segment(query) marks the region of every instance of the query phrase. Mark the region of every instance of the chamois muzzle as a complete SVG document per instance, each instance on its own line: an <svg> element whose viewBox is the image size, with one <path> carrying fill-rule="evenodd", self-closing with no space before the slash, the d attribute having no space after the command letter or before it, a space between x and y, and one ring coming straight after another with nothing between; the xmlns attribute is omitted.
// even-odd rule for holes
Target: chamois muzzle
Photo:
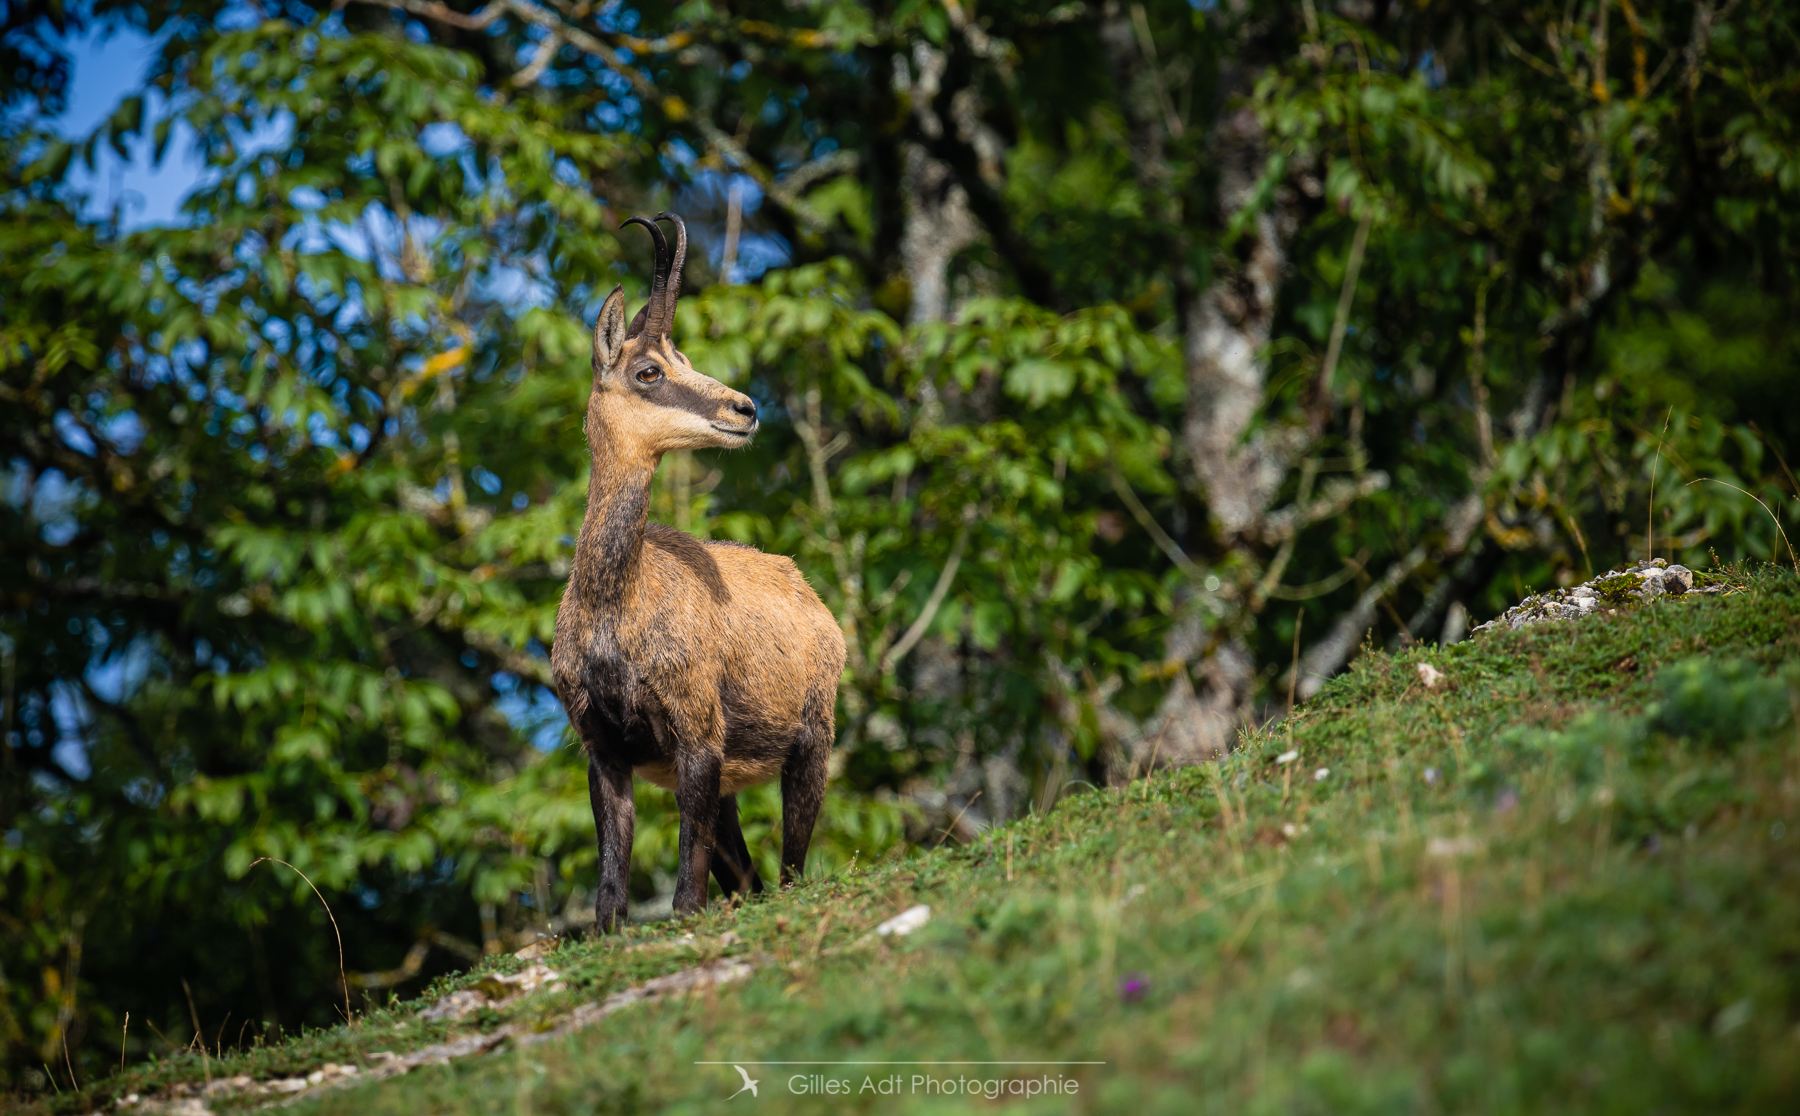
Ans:
<svg viewBox="0 0 1800 1116"><path fill-rule="evenodd" d="M741 421L733 422L726 416L722 416L723 421L712 421L712 428L723 434L743 438L743 445L753 436L759 427L757 404L747 396L735 393L736 397L727 402L725 410Z"/></svg>

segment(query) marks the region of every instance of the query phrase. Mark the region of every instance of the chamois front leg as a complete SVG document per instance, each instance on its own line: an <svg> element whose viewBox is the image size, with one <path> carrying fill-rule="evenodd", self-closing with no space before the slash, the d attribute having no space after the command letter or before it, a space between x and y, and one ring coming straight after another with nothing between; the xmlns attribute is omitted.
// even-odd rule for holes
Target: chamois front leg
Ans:
<svg viewBox="0 0 1800 1116"><path fill-rule="evenodd" d="M742 894L760 894L763 890L763 883L757 871L740 826L736 794L721 797L717 814L712 871L726 897Z"/></svg>
<svg viewBox="0 0 1800 1116"><path fill-rule="evenodd" d="M680 816L678 849L679 860L672 910L678 915L698 913L706 907L708 875L720 804L722 758L719 753L702 745L680 747L676 759L676 795Z"/></svg>
<svg viewBox="0 0 1800 1116"><path fill-rule="evenodd" d="M590 757L588 777L591 805L595 820L599 858L599 885L596 897L596 933L605 934L624 928L628 913L628 886L635 817L631 771Z"/></svg>

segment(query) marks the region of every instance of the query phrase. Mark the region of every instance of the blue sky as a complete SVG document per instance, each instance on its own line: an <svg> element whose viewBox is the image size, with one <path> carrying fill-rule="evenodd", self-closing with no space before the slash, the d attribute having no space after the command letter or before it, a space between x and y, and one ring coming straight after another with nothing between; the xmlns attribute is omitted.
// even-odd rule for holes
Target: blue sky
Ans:
<svg viewBox="0 0 1800 1116"><path fill-rule="evenodd" d="M176 222L179 202L200 178L202 167L192 148L192 131L181 126L172 139L160 166L151 166L152 143L147 135L134 145L132 160L124 163L109 149L97 154L97 171L76 173L77 182L90 196L90 213L107 213L122 199L126 228L139 228ZM67 110L51 122L67 139L85 138L113 112L122 98L138 89L157 48L152 38L130 29L97 30L67 39L73 66Z"/></svg>

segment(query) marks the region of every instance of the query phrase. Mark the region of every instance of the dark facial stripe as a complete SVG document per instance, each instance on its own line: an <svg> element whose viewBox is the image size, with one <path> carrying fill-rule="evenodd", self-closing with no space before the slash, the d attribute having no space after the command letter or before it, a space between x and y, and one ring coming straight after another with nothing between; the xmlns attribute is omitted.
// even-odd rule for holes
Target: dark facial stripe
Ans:
<svg viewBox="0 0 1800 1116"><path fill-rule="evenodd" d="M684 359L677 359L672 347L665 343L661 351L652 350L644 355L647 359L632 363L630 375L633 385L649 401L661 406L682 410L710 421L720 416L729 403L728 389L691 369ZM637 372L653 366L664 374L662 379L652 384L645 384L636 379ZM717 385L712 391L701 385Z"/></svg>
<svg viewBox="0 0 1800 1116"><path fill-rule="evenodd" d="M659 405L679 409L710 420L723 409L725 401L717 396L697 389L683 380L666 376L663 381L648 388L647 393L650 399Z"/></svg>

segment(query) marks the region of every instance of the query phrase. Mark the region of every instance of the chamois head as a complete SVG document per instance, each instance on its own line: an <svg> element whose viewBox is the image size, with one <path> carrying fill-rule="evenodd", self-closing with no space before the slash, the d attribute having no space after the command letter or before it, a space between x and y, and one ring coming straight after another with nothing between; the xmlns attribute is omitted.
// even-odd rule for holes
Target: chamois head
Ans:
<svg viewBox="0 0 1800 1116"><path fill-rule="evenodd" d="M677 233L673 254L656 223L636 215L623 224L642 224L650 233L657 253L650 299L626 327L623 287L616 287L604 301L595 328L592 364L594 376L587 417L589 444L598 450L603 430L609 453L639 454L653 459L670 450L712 447L736 448L747 444L758 427L755 401L694 369L688 359L674 347L670 335L687 249L685 225L680 217L664 211L654 221L671 220Z"/></svg>

